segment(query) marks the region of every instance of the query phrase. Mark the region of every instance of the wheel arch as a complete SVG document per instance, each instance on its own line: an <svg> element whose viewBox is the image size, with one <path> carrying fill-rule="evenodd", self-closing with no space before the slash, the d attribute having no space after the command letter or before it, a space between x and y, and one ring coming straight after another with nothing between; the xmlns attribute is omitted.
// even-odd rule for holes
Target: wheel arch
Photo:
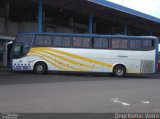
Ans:
<svg viewBox="0 0 160 119"><path fill-rule="evenodd" d="M48 64L46 62L42 61L39 61L35 62L33 66L33 70L35 70L35 66L39 63L44 63L46 66L46 70L48 70Z"/></svg>
<svg viewBox="0 0 160 119"><path fill-rule="evenodd" d="M117 63L115 64L114 64L112 68L112 73L114 69L116 66L123 66L125 69L127 74L127 69L125 64L121 63Z"/></svg>

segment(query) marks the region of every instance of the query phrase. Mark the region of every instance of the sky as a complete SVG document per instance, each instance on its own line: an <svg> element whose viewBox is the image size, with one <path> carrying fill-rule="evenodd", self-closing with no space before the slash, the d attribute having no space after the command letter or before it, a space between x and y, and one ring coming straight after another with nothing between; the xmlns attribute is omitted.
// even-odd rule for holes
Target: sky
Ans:
<svg viewBox="0 0 160 119"><path fill-rule="evenodd" d="M141 12L148 14L155 17L160 18L160 0L108 0L108 1L112 2L128 7Z"/></svg>

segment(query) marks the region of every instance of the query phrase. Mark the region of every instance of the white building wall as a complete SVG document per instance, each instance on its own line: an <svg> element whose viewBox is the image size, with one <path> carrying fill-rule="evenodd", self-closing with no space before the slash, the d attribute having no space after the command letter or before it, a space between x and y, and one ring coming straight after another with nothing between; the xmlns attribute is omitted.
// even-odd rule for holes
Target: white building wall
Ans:
<svg viewBox="0 0 160 119"><path fill-rule="evenodd" d="M16 22L9 21L7 25L8 29L8 31L5 31L5 19L1 17L0 18L0 33L3 34L16 35L18 32L19 34L19 29L20 23Z"/></svg>
<svg viewBox="0 0 160 119"><path fill-rule="evenodd" d="M18 34L20 30L19 31L20 23L16 22L11 22L10 20L9 25L8 34L13 35L17 35Z"/></svg>
<svg viewBox="0 0 160 119"><path fill-rule="evenodd" d="M6 34L5 27L5 19L0 17L0 34L16 35L19 33L24 32L37 32L38 30L38 24L35 22L17 22L9 21L7 27L8 25L8 31ZM54 27L46 27L46 32L56 32L69 33L73 33L73 30L65 27L59 26L52 24Z"/></svg>
<svg viewBox="0 0 160 119"><path fill-rule="evenodd" d="M21 32L37 32L38 30L38 24L33 22L22 22L21 25Z"/></svg>

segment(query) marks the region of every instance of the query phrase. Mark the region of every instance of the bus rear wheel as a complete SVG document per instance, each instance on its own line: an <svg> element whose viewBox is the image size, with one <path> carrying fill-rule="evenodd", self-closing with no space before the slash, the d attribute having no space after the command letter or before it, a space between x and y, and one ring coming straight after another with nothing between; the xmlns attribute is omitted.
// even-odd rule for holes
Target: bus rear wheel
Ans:
<svg viewBox="0 0 160 119"><path fill-rule="evenodd" d="M126 68L122 65L118 65L114 67L113 71L113 75L116 77L121 77L125 76L126 72Z"/></svg>
<svg viewBox="0 0 160 119"><path fill-rule="evenodd" d="M45 74L47 71L47 65L43 62L39 62L37 63L36 63L34 67L34 71L38 74Z"/></svg>

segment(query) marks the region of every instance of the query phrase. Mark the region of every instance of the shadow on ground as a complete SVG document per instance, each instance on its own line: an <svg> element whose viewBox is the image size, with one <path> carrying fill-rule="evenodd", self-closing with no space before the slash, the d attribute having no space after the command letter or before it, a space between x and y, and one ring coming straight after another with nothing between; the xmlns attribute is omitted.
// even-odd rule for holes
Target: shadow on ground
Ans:
<svg viewBox="0 0 160 119"><path fill-rule="evenodd" d="M50 72L46 74L42 75L36 74L32 72L21 72L5 71L0 73L0 85L4 85L27 84L32 84L47 83L51 83L68 82L86 81L102 81L107 80L105 81L112 80L114 81L119 80L147 80L158 79L160 78L160 74L127 74L127 76L123 77L114 77L110 74L100 73L83 73L59 72Z"/></svg>

